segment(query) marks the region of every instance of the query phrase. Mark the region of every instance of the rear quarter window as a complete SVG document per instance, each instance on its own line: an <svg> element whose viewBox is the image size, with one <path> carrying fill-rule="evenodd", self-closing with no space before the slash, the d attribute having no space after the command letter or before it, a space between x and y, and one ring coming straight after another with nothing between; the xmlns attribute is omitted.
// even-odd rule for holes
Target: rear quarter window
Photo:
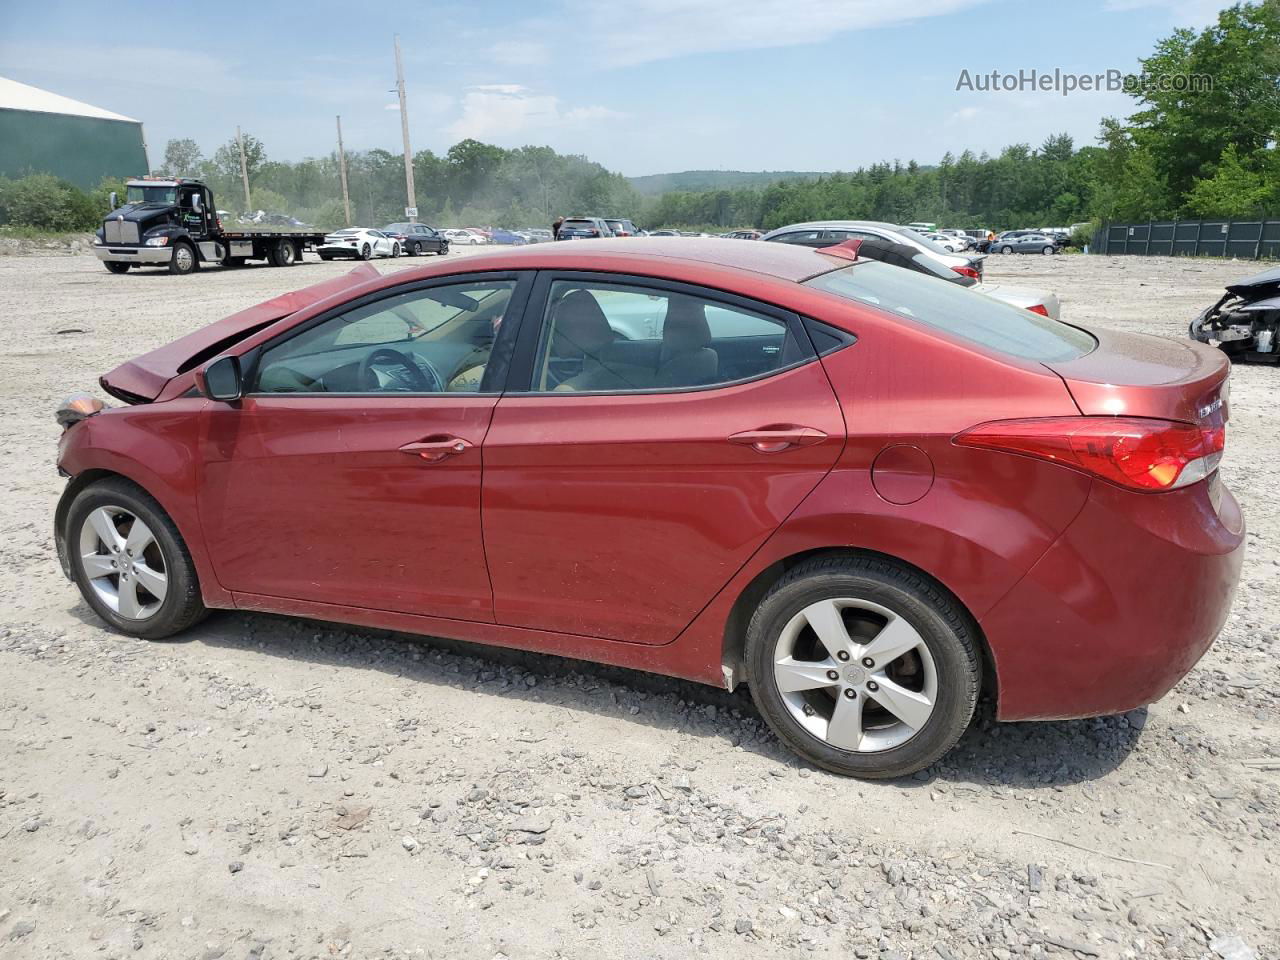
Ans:
<svg viewBox="0 0 1280 960"><path fill-rule="evenodd" d="M1037 362L1054 362L1075 359L1090 353L1097 345L1093 337L1082 330L1019 308L943 280L869 260L825 273L805 281L805 285L907 318L1000 353Z"/></svg>

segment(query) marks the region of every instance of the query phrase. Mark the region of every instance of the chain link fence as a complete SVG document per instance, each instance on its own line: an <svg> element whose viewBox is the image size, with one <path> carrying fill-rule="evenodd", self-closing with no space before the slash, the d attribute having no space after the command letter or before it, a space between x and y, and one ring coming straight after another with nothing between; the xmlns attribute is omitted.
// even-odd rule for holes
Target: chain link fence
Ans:
<svg viewBox="0 0 1280 960"><path fill-rule="evenodd" d="M1092 253L1115 255L1206 256L1245 259L1280 259L1280 219L1257 219L1245 220L1211 219L1203 220L1152 221L1133 224L1105 224L1094 236L1089 248Z"/></svg>

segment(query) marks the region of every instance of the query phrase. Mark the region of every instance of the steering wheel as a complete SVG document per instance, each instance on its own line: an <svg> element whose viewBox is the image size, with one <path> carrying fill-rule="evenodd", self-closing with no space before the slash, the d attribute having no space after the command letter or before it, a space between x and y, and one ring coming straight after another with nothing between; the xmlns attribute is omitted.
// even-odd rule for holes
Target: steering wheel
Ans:
<svg viewBox="0 0 1280 960"><path fill-rule="evenodd" d="M421 393L444 392L443 382L434 367L426 359L420 364L400 351L389 347L382 347L368 353L361 362L357 376L357 382L363 390L381 391L385 389L377 375L375 366L389 366L402 369L406 375L401 381L406 385L402 390L393 385L390 389L396 392L417 392Z"/></svg>

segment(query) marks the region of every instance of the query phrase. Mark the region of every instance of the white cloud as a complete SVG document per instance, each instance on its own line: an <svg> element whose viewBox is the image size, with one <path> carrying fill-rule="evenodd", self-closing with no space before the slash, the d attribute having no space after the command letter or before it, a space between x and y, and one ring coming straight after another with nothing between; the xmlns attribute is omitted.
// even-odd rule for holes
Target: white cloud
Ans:
<svg viewBox="0 0 1280 960"><path fill-rule="evenodd" d="M504 83L483 85L470 88L462 98L462 114L446 131L455 139L505 140L514 134L553 128L562 128L616 119L625 115L603 106L567 106L555 95L537 93L521 85Z"/></svg>
<svg viewBox="0 0 1280 960"><path fill-rule="evenodd" d="M805 3L794 0L630 0L624 3L602 3L597 0L572 0L573 23L578 24L575 46L596 51L595 62L608 65L625 66L697 54L773 48L823 42L840 33L896 25L930 17L943 16L979 5L989 0L898 0L894 4L878 0L819 0Z"/></svg>
<svg viewBox="0 0 1280 960"><path fill-rule="evenodd" d="M950 124L965 123L973 120L982 112L980 108L973 106L966 106L955 111L947 118L946 123Z"/></svg>

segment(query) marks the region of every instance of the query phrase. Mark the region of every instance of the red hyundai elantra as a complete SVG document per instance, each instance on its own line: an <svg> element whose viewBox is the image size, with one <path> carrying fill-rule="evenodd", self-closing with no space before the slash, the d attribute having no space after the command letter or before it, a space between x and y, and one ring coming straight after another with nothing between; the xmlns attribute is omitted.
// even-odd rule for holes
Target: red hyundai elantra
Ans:
<svg viewBox="0 0 1280 960"><path fill-rule="evenodd" d="M853 245L825 250L716 240L631 240L527 246L380 276L370 266L246 310L118 367L100 382L123 406L100 409L85 398L61 410L60 469L71 479L56 511L56 537L64 568L97 614L120 631L154 639L178 632L215 607L275 612L549 652L735 687L745 681L777 736L816 765L864 777L902 776L932 763L958 740L984 691L1006 721L1119 713L1161 698L1201 657L1225 621L1241 567L1244 519L1218 473L1227 418L1227 359L1204 345L1066 325L921 274L859 258Z"/></svg>

